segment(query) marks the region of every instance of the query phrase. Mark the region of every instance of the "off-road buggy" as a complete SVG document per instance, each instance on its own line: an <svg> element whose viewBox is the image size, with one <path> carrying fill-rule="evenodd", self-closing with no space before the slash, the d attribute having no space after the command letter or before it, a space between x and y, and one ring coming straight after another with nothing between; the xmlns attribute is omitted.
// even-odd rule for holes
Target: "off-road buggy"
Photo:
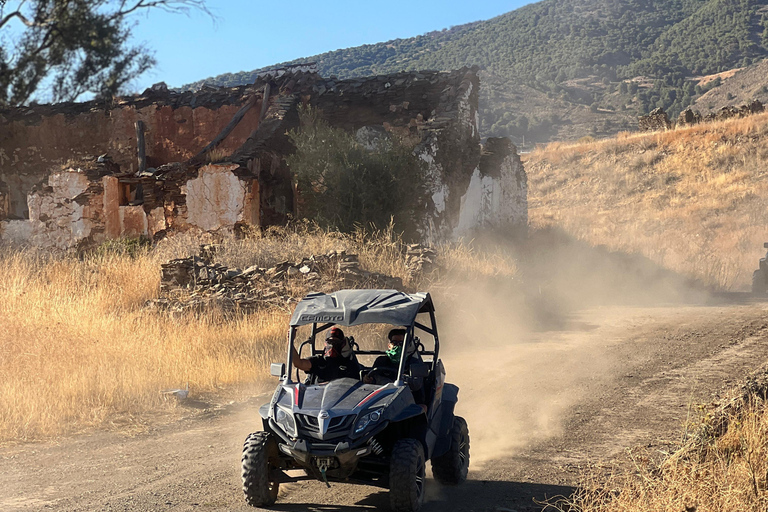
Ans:
<svg viewBox="0 0 768 512"><path fill-rule="evenodd" d="M421 507L424 494L426 462L431 460L433 476L442 484L458 484L466 480L469 463L469 434L465 420L453 414L459 387L445 382L445 370L439 358L439 340L432 299L428 293L408 294L393 290L342 290L331 294L314 293L307 296L297 305L290 322L286 364L272 364L271 372L281 380L270 402L259 409L264 431L249 434L245 442L242 458L242 478L246 502L253 506L268 506L276 501L280 483L311 479L329 482L361 483L389 488L391 509L397 511L416 511ZM312 356L324 353L316 335L334 326L358 326L362 329L405 327L406 333L398 370L391 370L391 382L367 385L362 379L365 374L382 376L386 369L361 366L361 379L343 378L322 384L313 384L311 379L301 383L297 369L292 380L292 352L299 328L308 331L308 339L301 344L298 353L306 347ZM348 337L355 353L351 357L363 359L386 353L380 349L361 350L354 338ZM433 339L428 351L416 333Z"/></svg>
<svg viewBox="0 0 768 512"><path fill-rule="evenodd" d="M759 260L759 268L753 272L752 281L752 293L757 294L764 294L768 289L768 252L767 255ZM768 242L764 243L764 248L768 248Z"/></svg>

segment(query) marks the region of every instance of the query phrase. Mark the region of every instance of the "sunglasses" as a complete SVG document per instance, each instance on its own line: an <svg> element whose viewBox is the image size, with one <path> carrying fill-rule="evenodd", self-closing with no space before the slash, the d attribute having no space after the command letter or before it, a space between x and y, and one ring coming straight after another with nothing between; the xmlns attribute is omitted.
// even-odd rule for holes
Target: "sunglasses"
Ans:
<svg viewBox="0 0 768 512"><path fill-rule="evenodd" d="M331 345L335 347L339 347L344 345L344 339L336 338L337 337L333 337L329 338L326 338L325 342L327 343L325 344Z"/></svg>

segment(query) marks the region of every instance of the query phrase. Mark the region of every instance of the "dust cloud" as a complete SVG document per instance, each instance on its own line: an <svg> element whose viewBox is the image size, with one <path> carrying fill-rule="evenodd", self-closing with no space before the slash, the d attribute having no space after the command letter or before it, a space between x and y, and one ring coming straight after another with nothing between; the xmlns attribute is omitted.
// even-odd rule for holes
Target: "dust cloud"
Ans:
<svg viewBox="0 0 768 512"><path fill-rule="evenodd" d="M441 358L446 366L447 381L460 386L457 413L467 419L472 443L471 456L474 467L495 458L520 452L528 447L560 434L575 405L589 396L591 389L612 376L621 362L613 359L609 347L617 341L616 334L630 321L633 306L653 306L705 301L707 294L685 279L656 266L642 258L591 247L552 231L532 233L524 250L519 253L520 277L512 281L474 279L439 292L435 296L441 339ZM613 316L617 305L623 306L620 316Z"/></svg>

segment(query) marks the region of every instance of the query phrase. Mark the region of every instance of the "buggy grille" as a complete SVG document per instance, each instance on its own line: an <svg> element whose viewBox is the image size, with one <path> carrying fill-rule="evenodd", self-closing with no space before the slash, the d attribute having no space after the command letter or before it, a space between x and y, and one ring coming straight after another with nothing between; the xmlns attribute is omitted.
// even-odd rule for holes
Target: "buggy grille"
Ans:
<svg viewBox="0 0 768 512"><path fill-rule="evenodd" d="M356 415L346 415L330 418L325 437L328 438L338 437L347 433L354 422ZM300 432L314 437L319 438L320 434L320 427L318 417L306 414L296 414L298 426Z"/></svg>
<svg viewBox="0 0 768 512"><path fill-rule="evenodd" d="M299 429L311 433L319 433L319 425L317 417L304 414L297 414L296 417L298 423Z"/></svg>

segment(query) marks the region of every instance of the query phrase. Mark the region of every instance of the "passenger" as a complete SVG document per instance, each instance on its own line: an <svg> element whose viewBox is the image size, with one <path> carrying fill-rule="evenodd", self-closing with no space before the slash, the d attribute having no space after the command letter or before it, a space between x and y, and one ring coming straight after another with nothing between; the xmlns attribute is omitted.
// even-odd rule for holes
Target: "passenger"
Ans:
<svg viewBox="0 0 768 512"><path fill-rule="evenodd" d="M377 357L373 364L372 370L377 370L364 376L363 382L367 384L372 384L383 385L394 381L397 377L405 337L406 333L406 329L400 328L396 328L389 331L388 336L388 349L385 355ZM422 378L416 378L411 381L409 385L412 391L415 402L420 405L426 413L427 408L424 404L426 397ZM421 359L416 350L412 342L409 346L409 352L406 356L405 369L407 374L412 362L417 362L421 363Z"/></svg>
<svg viewBox="0 0 768 512"><path fill-rule="evenodd" d="M360 371L360 366L355 358L351 347L342 330L337 327L332 327L326 334L324 354L310 357L305 359L300 358L296 349L292 346L292 360L295 367L310 375L310 382L314 384L328 382L341 378L350 378L359 379Z"/></svg>
<svg viewBox="0 0 768 512"><path fill-rule="evenodd" d="M364 379L364 383L375 383L380 385L389 382L393 382L396 378L399 367L403 345L406 333L406 329L400 328L396 328L389 331L388 336L388 348L385 354L377 357L373 364L372 368L380 370L372 375L366 375ZM410 354L405 366L407 367L413 354Z"/></svg>

